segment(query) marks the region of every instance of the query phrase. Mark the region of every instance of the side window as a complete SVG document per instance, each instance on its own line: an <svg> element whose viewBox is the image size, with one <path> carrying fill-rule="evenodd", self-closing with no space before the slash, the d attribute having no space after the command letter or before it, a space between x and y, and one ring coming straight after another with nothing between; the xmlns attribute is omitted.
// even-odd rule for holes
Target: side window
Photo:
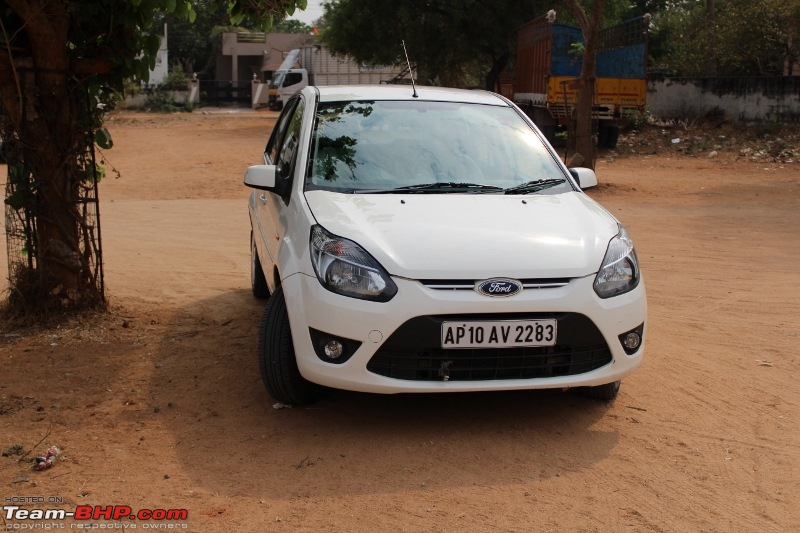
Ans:
<svg viewBox="0 0 800 533"><path fill-rule="evenodd" d="M282 141L285 134L296 105L300 98L296 98L289 101L280 115L271 135L264 152L268 164L277 164L277 158Z"/></svg>
<svg viewBox="0 0 800 533"><path fill-rule="evenodd" d="M295 85L302 81L302 73L290 73L286 75L285 81L282 86L287 87Z"/></svg>
<svg viewBox="0 0 800 533"><path fill-rule="evenodd" d="M304 102L298 98L298 102L289 118L285 133L278 151L276 163L279 179L285 179L290 177L293 170L296 159L300 139L304 108Z"/></svg>

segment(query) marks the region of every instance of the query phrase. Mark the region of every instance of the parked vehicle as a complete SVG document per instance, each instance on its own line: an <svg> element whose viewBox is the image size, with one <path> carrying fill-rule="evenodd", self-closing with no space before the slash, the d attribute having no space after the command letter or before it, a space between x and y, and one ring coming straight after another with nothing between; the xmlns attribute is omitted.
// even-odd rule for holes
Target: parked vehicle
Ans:
<svg viewBox="0 0 800 533"><path fill-rule="evenodd" d="M277 401L293 404L311 403L324 387L379 393L475 391L580 387L592 396L610 400L616 396L621 380L639 365L644 351L646 304L644 283L631 239L615 218L580 190L598 184L592 169L567 169L528 117L509 100L489 92L385 85L381 86L307 87L288 100L264 150L263 164L248 168L243 182L254 189L248 200L251 225L251 282L254 295L268 298L259 333L258 359L265 387Z"/></svg>
<svg viewBox="0 0 800 533"><path fill-rule="evenodd" d="M552 143L557 128L567 126L574 116L578 90L574 82L580 76L582 65L581 49L583 38L580 28L553 22L545 16L529 22L518 30L518 48L514 81L514 100L535 122ZM596 63L596 75L593 117L597 122L598 142L601 147L612 148L616 146L620 124L645 110L647 87L646 73L647 41L650 16L646 15L600 31L600 40Z"/></svg>
<svg viewBox="0 0 800 533"><path fill-rule="evenodd" d="M280 110L289 96L309 85L323 86L334 85L356 85L384 83L398 76L404 71L404 67L388 66L371 66L358 63L344 56L334 56L322 45L310 45L291 51L286 59L272 77L269 87L269 108Z"/></svg>

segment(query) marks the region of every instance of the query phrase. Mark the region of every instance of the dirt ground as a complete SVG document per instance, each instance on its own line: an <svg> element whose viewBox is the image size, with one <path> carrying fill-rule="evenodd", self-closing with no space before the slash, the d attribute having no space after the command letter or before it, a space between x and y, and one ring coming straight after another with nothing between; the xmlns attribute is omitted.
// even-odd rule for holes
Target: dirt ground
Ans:
<svg viewBox="0 0 800 533"><path fill-rule="evenodd" d="M598 403L564 391L386 397L334 391L313 407L275 409L260 380L256 358L257 326L264 305L249 293L247 191L240 182L246 165L257 163L276 115L269 112L208 112L168 116L117 114L107 124L116 144L105 155L123 177L106 179L100 187L103 242L110 313L71 321L52 329L0 330L0 449L20 444L24 453L0 457L0 497L6 506L38 496L55 502L23 506L72 510L81 505L125 505L134 509L187 509L188 517L167 524L197 532L554 531L605 532L797 532L800 524L800 162L756 160L733 147L710 157L666 149L651 155L627 153L602 155L597 166L600 186L589 193L623 221L636 243L649 294L648 336L644 364L626 380L614 404ZM31 458L52 444L63 450L52 469L31 471ZM157 522L102 521L80 523L138 530ZM16 530L46 522L10 520L4 509L3 527Z"/></svg>

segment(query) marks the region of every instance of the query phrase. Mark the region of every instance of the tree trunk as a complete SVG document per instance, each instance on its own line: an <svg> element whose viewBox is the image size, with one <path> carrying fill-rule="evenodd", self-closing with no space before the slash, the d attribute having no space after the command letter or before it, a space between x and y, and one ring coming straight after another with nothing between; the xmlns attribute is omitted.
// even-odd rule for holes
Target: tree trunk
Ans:
<svg viewBox="0 0 800 533"><path fill-rule="evenodd" d="M62 45L68 38L69 15L63 2L48 0L5 0L26 23L25 30L29 39L31 56L28 60L14 62L14 83L4 83L2 89L3 103L18 134L21 159L31 184L27 207L36 241L29 244L35 247L34 261L27 275L17 273L19 279L11 279L11 283L26 308L36 307L48 309L101 304L102 298L87 257L82 252L81 242L84 237L80 204L80 187L85 178L78 162L79 157L86 149L85 130L79 129L80 119L86 112L85 92L77 87L71 74L67 48Z"/></svg>
<svg viewBox="0 0 800 533"><path fill-rule="evenodd" d="M500 74L506 66L509 59L509 53L505 53L497 58L493 59L492 67L485 77L485 90L499 93L501 92L500 81Z"/></svg>
<svg viewBox="0 0 800 533"><path fill-rule="evenodd" d="M585 45L581 74L578 80L578 96L576 108L575 151L583 157L583 166L594 168L595 145L592 132L592 109L593 105L596 74L596 60L599 30L601 19L602 0L595 1L591 20L587 17L585 12L577 2L577 0L565 0L566 5L571 14L577 19L583 33Z"/></svg>
<svg viewBox="0 0 800 533"><path fill-rule="evenodd" d="M709 78L716 77L717 73L716 52L716 42L715 35L716 31L715 12L715 0L706 0L706 25L709 30L710 34L709 42L711 46L706 55L705 76Z"/></svg>

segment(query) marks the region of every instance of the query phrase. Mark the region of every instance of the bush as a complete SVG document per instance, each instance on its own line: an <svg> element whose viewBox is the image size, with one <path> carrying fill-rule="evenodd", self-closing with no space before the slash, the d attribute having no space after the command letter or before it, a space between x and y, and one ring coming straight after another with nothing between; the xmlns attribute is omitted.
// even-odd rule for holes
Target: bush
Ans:
<svg viewBox="0 0 800 533"><path fill-rule="evenodd" d="M191 111L191 102L186 102L180 103L175 101L172 91L162 90L156 90L145 100L144 107L146 111L161 113L167 113L187 111Z"/></svg>
<svg viewBox="0 0 800 533"><path fill-rule="evenodd" d="M158 89L165 91L183 91L187 90L189 78L180 65L176 65L164 78L161 84L158 85Z"/></svg>

